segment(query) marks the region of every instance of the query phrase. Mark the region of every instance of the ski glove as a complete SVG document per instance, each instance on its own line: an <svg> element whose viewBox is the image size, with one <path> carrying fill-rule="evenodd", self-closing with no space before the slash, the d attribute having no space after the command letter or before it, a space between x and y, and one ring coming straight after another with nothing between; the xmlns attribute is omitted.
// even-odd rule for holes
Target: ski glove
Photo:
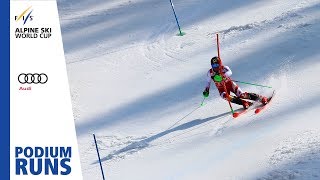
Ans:
<svg viewBox="0 0 320 180"><path fill-rule="evenodd" d="M204 99L205 97L206 99L209 95L209 89L207 87L203 92Z"/></svg>

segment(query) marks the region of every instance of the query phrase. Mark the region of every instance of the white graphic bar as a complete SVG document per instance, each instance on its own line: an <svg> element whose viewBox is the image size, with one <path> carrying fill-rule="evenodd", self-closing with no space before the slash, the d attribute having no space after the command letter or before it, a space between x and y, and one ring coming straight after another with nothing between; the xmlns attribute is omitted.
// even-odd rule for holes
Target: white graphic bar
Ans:
<svg viewBox="0 0 320 180"><path fill-rule="evenodd" d="M57 5L56 1L11 1L10 4L10 72L10 132L10 175L12 180L55 180L59 179L81 180L82 178L79 155L74 122L66 68L61 35Z"/></svg>

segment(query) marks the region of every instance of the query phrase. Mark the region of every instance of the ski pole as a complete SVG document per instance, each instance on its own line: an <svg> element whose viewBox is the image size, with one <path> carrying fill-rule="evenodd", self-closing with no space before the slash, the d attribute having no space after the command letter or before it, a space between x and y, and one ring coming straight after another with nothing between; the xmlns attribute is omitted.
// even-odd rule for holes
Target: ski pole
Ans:
<svg viewBox="0 0 320 180"><path fill-rule="evenodd" d="M202 101L200 106L201 106L205 105L203 104L205 99L207 98L205 96Z"/></svg>
<svg viewBox="0 0 320 180"><path fill-rule="evenodd" d="M168 130L175 126L177 124L184 119L190 115L198 109L203 106L204 100L207 98L205 97L204 97L200 106L197 107L192 111L176 122L168 128L166 129Z"/></svg>
<svg viewBox="0 0 320 180"><path fill-rule="evenodd" d="M236 82L250 85L264 87L269 88L273 88L270 86L268 86L256 84L247 82L240 81L234 80L231 81Z"/></svg>
<svg viewBox="0 0 320 180"><path fill-rule="evenodd" d="M192 114L202 106L199 106L197 107L189 113L176 122L168 128L167 129L166 131L170 130L172 128L176 125L181 121L187 117Z"/></svg>

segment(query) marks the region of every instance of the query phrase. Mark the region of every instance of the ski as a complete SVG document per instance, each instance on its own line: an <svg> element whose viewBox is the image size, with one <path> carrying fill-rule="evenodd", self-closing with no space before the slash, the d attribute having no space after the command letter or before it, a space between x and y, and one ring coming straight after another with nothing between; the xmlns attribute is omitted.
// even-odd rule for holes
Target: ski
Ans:
<svg viewBox="0 0 320 180"><path fill-rule="evenodd" d="M255 114L258 114L259 113L267 107L270 103L275 94L275 92L274 90L272 94L268 99L268 103L265 105L260 106L255 109Z"/></svg>
<svg viewBox="0 0 320 180"><path fill-rule="evenodd" d="M243 114L244 114L249 110L247 109L244 109L240 110L236 112L233 113L233 118L236 118Z"/></svg>
<svg viewBox="0 0 320 180"><path fill-rule="evenodd" d="M257 114L261 111L266 108L271 101L274 95L275 95L275 91L274 90L272 94L268 99L268 103L265 105L261 105L257 107L257 103L259 102L255 102L247 109L243 109L243 108L234 112L232 115L233 115L233 118L236 118L240 116L253 109L255 109L255 114Z"/></svg>
<svg viewBox="0 0 320 180"><path fill-rule="evenodd" d="M233 118L236 118L243 114L244 114L249 111L253 109L255 106L256 108L255 103L253 103L248 107L250 108L246 109L243 108L234 112L232 115L233 115Z"/></svg>

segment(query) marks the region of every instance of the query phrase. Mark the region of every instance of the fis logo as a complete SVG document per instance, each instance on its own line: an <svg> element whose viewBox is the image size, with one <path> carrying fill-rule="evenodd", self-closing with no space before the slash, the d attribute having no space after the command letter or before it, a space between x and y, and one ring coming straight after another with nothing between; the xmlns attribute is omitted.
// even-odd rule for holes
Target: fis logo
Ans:
<svg viewBox="0 0 320 180"><path fill-rule="evenodd" d="M30 7L24 10L20 15L16 16L15 17L15 21L17 22L21 20L22 22L23 20L23 25L25 25L28 20L31 21L33 20L33 16L31 15L33 11L32 6L30 6Z"/></svg>

